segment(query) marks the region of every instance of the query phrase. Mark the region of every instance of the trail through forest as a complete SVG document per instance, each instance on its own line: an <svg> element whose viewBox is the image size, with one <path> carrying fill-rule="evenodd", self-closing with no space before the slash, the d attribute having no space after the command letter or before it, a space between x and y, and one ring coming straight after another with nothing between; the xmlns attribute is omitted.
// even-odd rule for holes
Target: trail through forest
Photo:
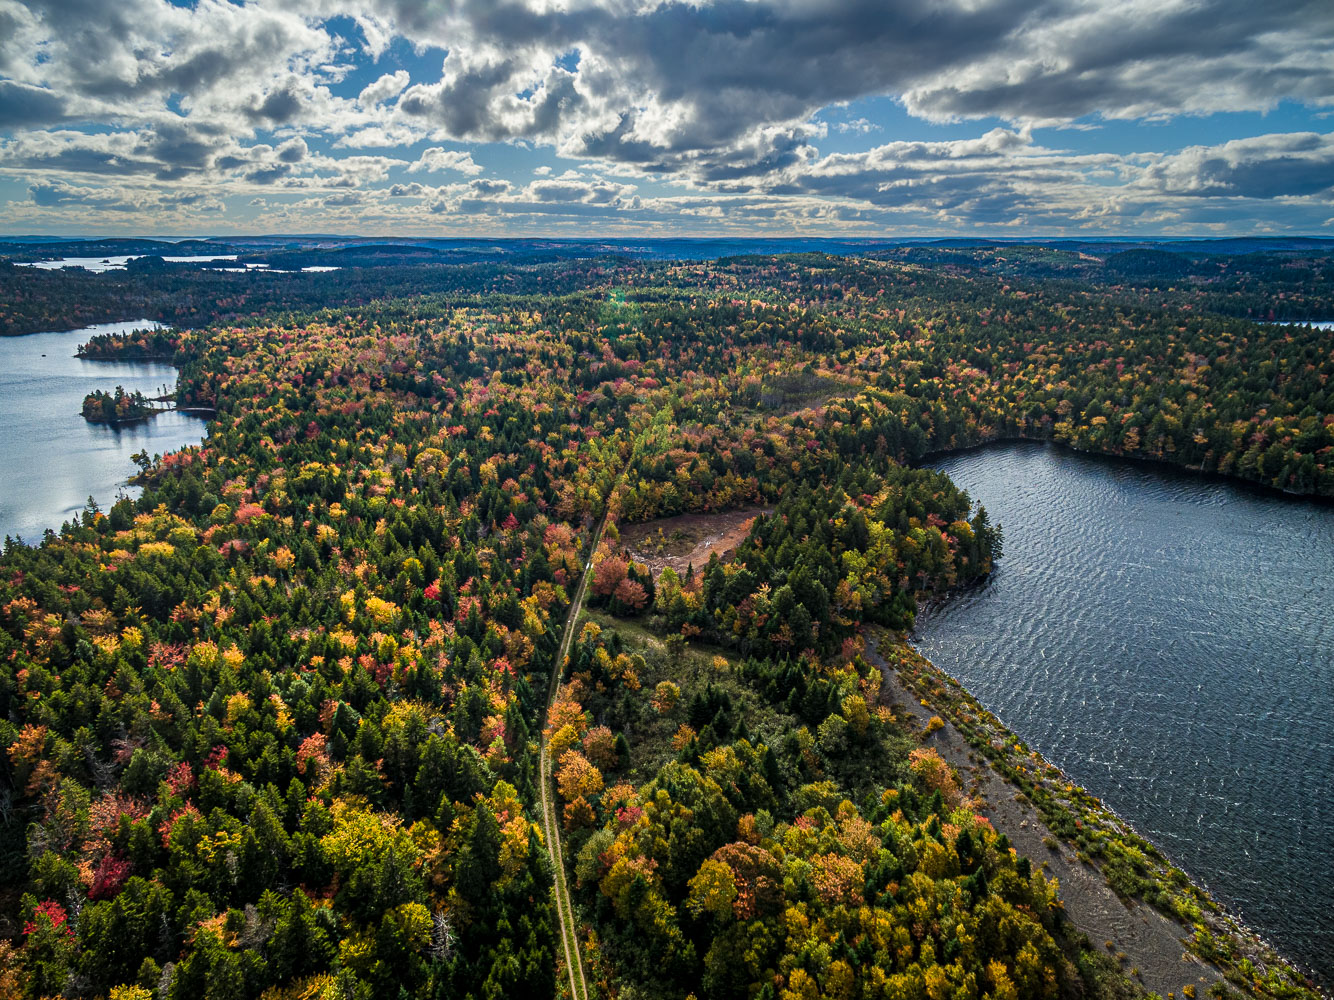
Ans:
<svg viewBox="0 0 1334 1000"><path fill-rule="evenodd" d="M540 766L540 787L544 836L551 856L554 876L554 887L565 965L569 976L571 997L575 1000L588 1000L589 994L584 974L573 908L567 884L559 824L551 790L553 767L547 737L544 732L541 741ZM592 539L587 561L569 611L562 639L553 668L546 709L548 714L559 689L564 664L569 652L591 575L592 554L597 551L609 514L605 512Z"/></svg>

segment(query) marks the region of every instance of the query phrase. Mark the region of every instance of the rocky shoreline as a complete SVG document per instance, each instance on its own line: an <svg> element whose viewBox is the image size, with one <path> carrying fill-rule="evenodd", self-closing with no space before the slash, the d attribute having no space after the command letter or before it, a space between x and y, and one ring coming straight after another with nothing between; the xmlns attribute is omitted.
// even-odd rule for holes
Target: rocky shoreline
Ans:
<svg viewBox="0 0 1334 1000"><path fill-rule="evenodd" d="M1016 849L1057 880L1067 918L1097 946L1105 947L1130 979L1162 997L1222 996L1237 990L1259 997L1318 997L1327 995L1238 918L1229 913L1119 817L1017 738L955 681L899 639L881 634L868 643L867 658L883 672L881 702L922 727L923 744L934 747L957 771L982 812ZM1150 890L1131 895L1113 886L1114 871L1129 857L1136 866L1137 876Z"/></svg>

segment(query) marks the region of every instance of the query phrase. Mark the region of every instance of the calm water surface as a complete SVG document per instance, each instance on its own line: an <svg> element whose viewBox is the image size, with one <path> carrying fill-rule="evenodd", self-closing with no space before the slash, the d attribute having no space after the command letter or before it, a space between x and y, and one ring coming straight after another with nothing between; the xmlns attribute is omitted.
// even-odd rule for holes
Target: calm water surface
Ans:
<svg viewBox="0 0 1334 1000"><path fill-rule="evenodd" d="M136 260L145 255L122 256L107 257L72 257L30 262L18 262L18 266L31 267L44 270L83 268L94 273L125 269L129 261ZM169 263L236 262L238 254L220 255L163 256L162 261ZM252 273L268 270L271 266L266 263L247 263L237 266L214 266L207 270L239 273ZM340 270L338 266L323 266L316 265L299 268L301 273L325 273Z"/></svg>
<svg viewBox="0 0 1334 1000"><path fill-rule="evenodd" d="M72 355L93 334L156 327L150 320L100 325L75 331L0 338L0 536L12 536L36 543L46 528L56 529L84 506L91 494L105 510L121 491L136 496L139 490L125 483L136 470L129 456L146 449L151 456L201 442L207 426L199 417L172 412L162 414L142 423L117 428L87 423L81 416L82 399L95 388L111 391L117 385L152 396L160 394L162 386L175 387L177 372L165 363L83 361Z"/></svg>
<svg viewBox="0 0 1334 1000"><path fill-rule="evenodd" d="M80 267L95 273L100 273L112 270L124 270L129 261L136 260L145 255L120 255L105 257L68 257L50 260L27 262L18 262L18 266L23 266L46 270L62 269ZM238 258L236 254L223 255L175 256L162 256L163 261L170 263L193 262L234 261Z"/></svg>
<svg viewBox="0 0 1334 1000"><path fill-rule="evenodd" d="M1131 462L1098 459L1039 444L1006 444L946 457L936 462L1004 527L1004 555L990 581L933 607L919 619L914 641L923 654L959 680L1012 729L1131 822L1289 956L1334 980L1334 876L1329 854L1334 823L1334 508Z"/></svg>
<svg viewBox="0 0 1334 1000"><path fill-rule="evenodd" d="M1290 321L1281 323L1275 325L1307 326L1322 330L1334 330L1334 321Z"/></svg>

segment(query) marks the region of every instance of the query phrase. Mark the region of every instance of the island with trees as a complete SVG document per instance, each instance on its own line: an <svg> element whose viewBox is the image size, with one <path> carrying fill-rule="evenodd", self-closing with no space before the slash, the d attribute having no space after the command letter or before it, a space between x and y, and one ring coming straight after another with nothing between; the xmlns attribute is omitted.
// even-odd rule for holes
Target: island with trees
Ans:
<svg viewBox="0 0 1334 1000"><path fill-rule="evenodd" d="M122 386L118 386L110 393L100 389L88 394L82 403L82 416L90 423L118 425L145 420L160 412L161 408L153 406L153 401L137 390L128 393Z"/></svg>

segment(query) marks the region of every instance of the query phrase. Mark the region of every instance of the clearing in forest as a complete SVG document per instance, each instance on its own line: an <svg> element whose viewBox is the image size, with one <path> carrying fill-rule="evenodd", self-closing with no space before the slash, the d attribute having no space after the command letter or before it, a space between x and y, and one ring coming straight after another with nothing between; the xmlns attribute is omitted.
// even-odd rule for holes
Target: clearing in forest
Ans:
<svg viewBox="0 0 1334 1000"><path fill-rule="evenodd" d="M648 565L656 581L668 565L683 577L691 565L697 571L703 568L714 553L724 560L742 543L759 513L770 513L770 508L751 508L712 514L687 514L624 526L621 530L621 540L637 561Z"/></svg>

